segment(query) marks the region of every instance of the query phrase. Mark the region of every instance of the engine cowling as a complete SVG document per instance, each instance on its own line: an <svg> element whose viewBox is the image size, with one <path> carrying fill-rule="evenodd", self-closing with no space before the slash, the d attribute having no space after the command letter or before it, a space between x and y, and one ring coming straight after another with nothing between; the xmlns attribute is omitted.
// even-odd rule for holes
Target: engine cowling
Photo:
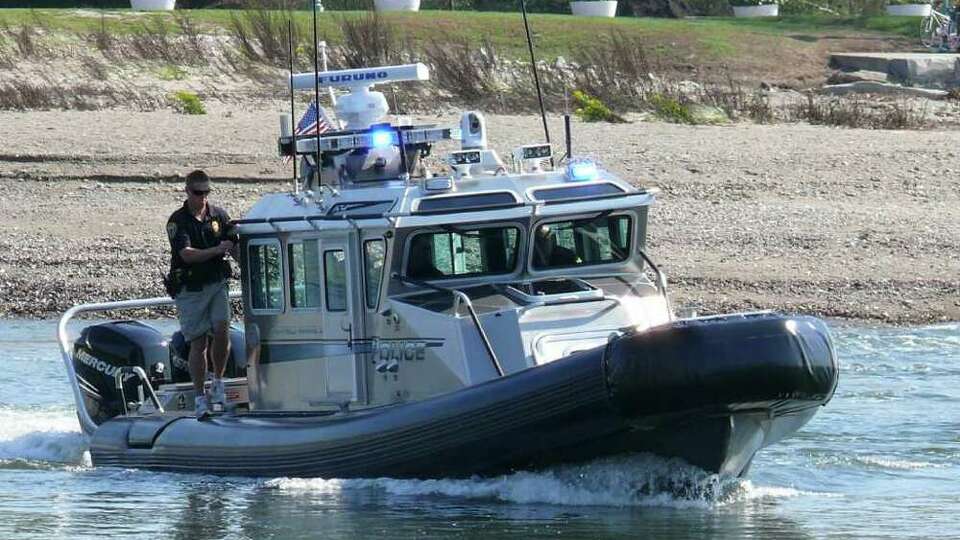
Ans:
<svg viewBox="0 0 960 540"><path fill-rule="evenodd" d="M135 374L128 372L120 373L122 390L117 386L117 374L127 367L140 367L153 376L159 378L164 371L163 367L168 357L168 341L156 328L138 321L115 321L85 327L74 344L73 362L87 410L97 424L124 412L124 403L139 401L141 382Z"/></svg>
<svg viewBox="0 0 960 540"><path fill-rule="evenodd" d="M93 421L98 425L113 417L136 409L146 392L139 377L125 368L141 367L146 373L155 390L162 384L191 382L186 360L189 356L189 346L178 329L169 339L154 327L138 321L127 320L95 324L84 328L74 344L73 362L86 407ZM231 352L225 371L225 377L243 377L246 373L243 331L230 328ZM117 374L122 382L118 387Z"/></svg>

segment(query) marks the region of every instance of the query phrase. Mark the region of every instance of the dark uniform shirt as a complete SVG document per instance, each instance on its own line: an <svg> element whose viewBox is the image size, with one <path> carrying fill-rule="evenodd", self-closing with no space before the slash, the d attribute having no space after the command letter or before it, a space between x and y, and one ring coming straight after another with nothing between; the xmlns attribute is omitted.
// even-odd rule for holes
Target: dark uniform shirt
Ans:
<svg viewBox="0 0 960 540"><path fill-rule="evenodd" d="M181 271L182 283L191 288L218 281L229 276L229 266L222 256L217 256L199 263L189 264L180 257L180 251L186 247L205 249L217 246L224 240L236 240L229 216L224 209L208 203L206 215L202 221L198 221L191 213L185 201L183 206L172 214L168 220L166 228L172 251L171 260L171 273Z"/></svg>

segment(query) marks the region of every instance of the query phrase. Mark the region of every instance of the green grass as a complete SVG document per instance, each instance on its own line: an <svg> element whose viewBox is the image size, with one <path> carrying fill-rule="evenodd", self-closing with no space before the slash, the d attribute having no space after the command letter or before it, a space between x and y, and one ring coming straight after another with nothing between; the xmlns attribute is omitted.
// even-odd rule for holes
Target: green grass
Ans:
<svg viewBox="0 0 960 540"><path fill-rule="evenodd" d="M529 19L540 59L553 59L559 56L570 57L577 50L614 30L652 42L665 45L652 47L668 56L682 57L683 52L673 52L672 41L691 43L703 58L716 60L738 54L748 32L767 35L773 38L790 36L792 41L814 40L824 36L869 34L881 37L915 37L919 21L914 17L867 17L787 16L773 20L723 18L667 19L620 17L611 19L595 18L577 18L561 14L530 14ZM29 25L82 33L93 33L100 29L102 13L106 31L115 36L142 32L146 22L158 19L168 22L171 34L179 31L174 15L188 16L202 32L228 34L231 10L179 10L172 13L146 13L127 10L61 9L0 9L0 27ZM399 13L382 15L384 19L399 26L404 34L416 43L442 32L461 35L475 44L486 38L505 56L524 59L527 55L521 16L515 13L452 11L422 11L418 13ZM327 11L318 17L318 34L334 46L342 40L338 19L363 17L367 12L351 11L333 12ZM293 16L304 32L311 30L312 12L298 10Z"/></svg>
<svg viewBox="0 0 960 540"><path fill-rule="evenodd" d="M188 91L178 91L170 96L176 108L182 113L192 115L202 115L206 114L206 110L204 104L195 93Z"/></svg>

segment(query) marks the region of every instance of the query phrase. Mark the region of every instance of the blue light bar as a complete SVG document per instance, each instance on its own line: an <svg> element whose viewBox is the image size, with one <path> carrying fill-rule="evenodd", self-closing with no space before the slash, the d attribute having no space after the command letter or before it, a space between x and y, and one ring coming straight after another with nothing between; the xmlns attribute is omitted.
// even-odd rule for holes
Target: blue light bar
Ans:
<svg viewBox="0 0 960 540"><path fill-rule="evenodd" d="M370 132L371 143L374 148L383 148L393 144L393 130L380 128Z"/></svg>
<svg viewBox="0 0 960 540"><path fill-rule="evenodd" d="M566 174L569 179L575 181L581 181L590 180L596 178L598 174L596 163L588 159L579 159L568 162Z"/></svg>

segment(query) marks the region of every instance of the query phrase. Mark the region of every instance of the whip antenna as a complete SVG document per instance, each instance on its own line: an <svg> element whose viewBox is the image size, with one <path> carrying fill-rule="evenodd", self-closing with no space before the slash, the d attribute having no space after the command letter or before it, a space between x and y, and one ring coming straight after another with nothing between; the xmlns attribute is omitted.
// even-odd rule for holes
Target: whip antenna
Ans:
<svg viewBox="0 0 960 540"><path fill-rule="evenodd" d="M320 134L319 124L320 120L319 83L318 45L317 26L317 1L313 2L313 18L314 74L315 104L317 117L316 128L316 143L315 170L317 177L318 189L321 183L320 172L321 163Z"/></svg>
<svg viewBox="0 0 960 540"><path fill-rule="evenodd" d="M525 0L520 0L521 7L524 25L531 61L539 105L545 134L546 142L550 144L550 138L544 106L541 89L533 46L527 18L527 14L525 6Z"/></svg>
<svg viewBox="0 0 960 540"><path fill-rule="evenodd" d="M293 55L292 17L292 16L292 12L288 21L288 47L290 80L290 107L291 126L293 126L293 156L291 160L293 164L292 170L295 189L296 192L299 192L299 184L297 176L297 161L298 157L297 152L295 104L294 94L293 79L294 62Z"/></svg>

